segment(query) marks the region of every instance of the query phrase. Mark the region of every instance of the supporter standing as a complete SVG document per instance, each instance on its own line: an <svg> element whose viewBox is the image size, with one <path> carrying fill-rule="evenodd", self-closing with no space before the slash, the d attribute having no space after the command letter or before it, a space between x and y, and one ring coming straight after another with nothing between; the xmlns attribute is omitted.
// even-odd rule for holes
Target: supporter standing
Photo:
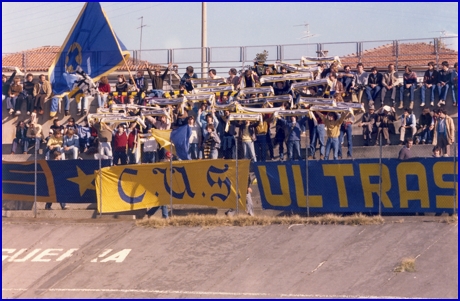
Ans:
<svg viewBox="0 0 460 301"><path fill-rule="evenodd" d="M128 141L128 136L126 132L125 131L125 127L123 124L119 124L117 128L117 131L114 136L113 140L114 144L113 149L113 163L114 165L118 165L121 160L120 165L126 165L127 163L127 156L126 152Z"/></svg>
<svg viewBox="0 0 460 301"><path fill-rule="evenodd" d="M300 152L300 142L302 130L301 131L302 126L307 122L307 117L305 116L299 120L297 116L290 116L290 122L284 119L279 119L281 123L284 127L284 130L286 134L287 145L288 155L288 160L293 161L297 157L298 161L302 159Z"/></svg>
<svg viewBox="0 0 460 301"><path fill-rule="evenodd" d="M444 157L450 156L450 145L454 144L455 132L455 125L452 118L446 114L446 109L439 109L439 116L436 120L434 126L434 130L433 145L438 146L442 151Z"/></svg>
<svg viewBox="0 0 460 301"><path fill-rule="evenodd" d="M138 135L139 131L137 127L137 123L136 122L132 122L129 126L128 141L127 140L128 154L128 160L129 164L137 164L136 151L138 140Z"/></svg>
<svg viewBox="0 0 460 301"><path fill-rule="evenodd" d="M340 131L340 127L344 120L348 117L350 113L343 112L340 118L337 118L337 114L334 112L328 112L327 117L320 112L317 112L319 116L323 121L325 125L327 137L326 148L325 160L328 160L331 148L333 149L333 156L334 160L338 160L339 139Z"/></svg>
<svg viewBox="0 0 460 301"><path fill-rule="evenodd" d="M18 144L23 148L23 154L27 154L29 144L29 140L27 137L27 128L24 122L25 121L20 121L16 129L16 134L12 144L11 154L13 155L17 152L16 151Z"/></svg>
<svg viewBox="0 0 460 301"><path fill-rule="evenodd" d="M190 129L189 146L188 154L192 160L195 160L199 158L199 145L201 145L202 135L202 133L201 128L199 124L195 122L195 118L193 116L189 116L187 125Z"/></svg>
<svg viewBox="0 0 460 301"><path fill-rule="evenodd" d="M217 159L218 157L218 149L220 148L220 144L221 142L219 137L212 124L208 124L206 127L206 133L203 138L203 141L204 159Z"/></svg>
<svg viewBox="0 0 460 301"><path fill-rule="evenodd" d="M194 78L198 78L197 74L195 72L194 74L194 69L191 65L186 68L186 72L181 79L181 80L180 84L184 84L187 91L188 92L194 91L193 90L194 88L191 82L191 79Z"/></svg>
<svg viewBox="0 0 460 301"><path fill-rule="evenodd" d="M113 155L112 152L112 148L111 144L113 136L112 134L112 130L107 124L99 122L95 122L93 126L97 133L97 137L99 142L99 154L102 156L108 156L111 160Z"/></svg>
<svg viewBox="0 0 460 301"><path fill-rule="evenodd" d="M362 119L362 120L359 125L363 129L363 133L364 145L367 146L372 145L372 135L377 133L378 132L377 123L378 116L375 112L375 106L373 106L375 105L369 106L369 111L363 114Z"/></svg>

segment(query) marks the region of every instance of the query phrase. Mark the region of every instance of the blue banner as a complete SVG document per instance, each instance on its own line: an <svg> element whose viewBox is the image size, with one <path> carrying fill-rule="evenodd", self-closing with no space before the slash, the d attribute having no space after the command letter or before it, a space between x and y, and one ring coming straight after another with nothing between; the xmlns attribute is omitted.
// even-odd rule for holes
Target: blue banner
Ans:
<svg viewBox="0 0 460 301"><path fill-rule="evenodd" d="M55 161L37 160L37 201L42 202L85 203L96 203L95 178L95 171L99 169L99 160L75 160ZM34 201L35 179L35 168L34 161L29 161L25 162L2 162L2 200L21 201ZM102 167L110 166L110 160L102 160Z"/></svg>
<svg viewBox="0 0 460 301"><path fill-rule="evenodd" d="M381 209L383 213L418 213L427 212L440 213L445 212L452 213L454 206L454 193L459 190L455 177L458 165L454 166L453 158L416 158L405 161L394 159L382 159ZM373 213L379 213L379 181L380 167L378 159L356 159L358 160L328 161L308 161L308 201L310 212L315 213L348 213L352 212ZM299 212L307 212L306 161L295 161L293 162L255 162L255 170L263 208Z"/></svg>
<svg viewBox="0 0 460 301"><path fill-rule="evenodd" d="M67 37L49 70L49 76L52 87L55 94L61 94L71 90L76 79L75 72L79 65L95 82L101 77L114 71L124 60L129 58L129 53L114 32L106 16L98 2L87 2L84 6Z"/></svg>

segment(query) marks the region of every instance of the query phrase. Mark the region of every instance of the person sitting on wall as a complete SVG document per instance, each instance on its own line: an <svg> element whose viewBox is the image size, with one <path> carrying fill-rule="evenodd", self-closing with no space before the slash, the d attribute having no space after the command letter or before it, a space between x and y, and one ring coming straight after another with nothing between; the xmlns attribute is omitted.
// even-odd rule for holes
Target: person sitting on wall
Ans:
<svg viewBox="0 0 460 301"><path fill-rule="evenodd" d="M436 63L432 62L428 62L428 70L425 71L421 88L421 102L420 106L423 107L425 106L426 90L431 90L430 97L430 106L434 106L435 93L437 81L438 71L434 69Z"/></svg>
<svg viewBox="0 0 460 301"><path fill-rule="evenodd" d="M369 111L363 114L362 119L362 120L359 124L359 126L363 128L363 133L364 145L367 146L372 145L372 136L376 134L377 134L378 130L377 124L378 116L375 112L375 106L373 106L375 105L369 106Z"/></svg>
<svg viewBox="0 0 460 301"><path fill-rule="evenodd" d="M388 70L383 76L382 82L381 99L381 106L384 106L384 101L387 91L391 91L392 108L393 107L395 106L396 92L397 87L399 84L399 76L397 72L396 73L394 64L389 64L388 66Z"/></svg>
<svg viewBox="0 0 460 301"><path fill-rule="evenodd" d="M125 102L125 96L121 94L129 92L128 91L128 83L127 83L125 78L124 75L120 74L119 76L118 74L118 79L117 83L115 87L115 92L119 93L118 94L118 95L114 97L115 102L119 104L124 104Z"/></svg>
<svg viewBox="0 0 460 301"><path fill-rule="evenodd" d="M72 156L71 158L75 160L78 158L79 148L79 139L78 135L75 134L75 129L71 128L67 130L66 134L63 139L63 146L61 151L62 153L63 159L65 159L65 154L71 154Z"/></svg>
<svg viewBox="0 0 460 301"><path fill-rule="evenodd" d="M401 123L400 132L400 145L403 145L404 141L405 133L407 129L411 129L411 134L412 140L415 136L417 131L416 126L416 118L412 111L413 110L409 108L405 108L403 113L400 118Z"/></svg>
<svg viewBox="0 0 460 301"><path fill-rule="evenodd" d="M417 84L417 77L416 73L412 71L412 67L410 65L406 65L405 68L405 72L403 75L403 84L401 88L400 89L400 104L398 108L399 109L403 109L404 94L406 90L409 90L410 98L410 103L409 108L412 109L413 107L414 98L415 92L415 88Z"/></svg>
<svg viewBox="0 0 460 301"><path fill-rule="evenodd" d="M38 112L41 116L44 112L44 102L51 97L52 92L52 88L50 82L45 79L45 75L41 74L39 77L39 82L36 83L34 87L33 94L35 98L34 112Z"/></svg>
<svg viewBox="0 0 460 301"><path fill-rule="evenodd" d="M168 72L171 68L173 63L169 63L168 66L162 75L161 74L160 76L161 72L160 66L154 66L154 73L151 72L150 68L147 67L147 71L149 75L150 79L152 83L152 88L151 92L153 95L153 97L157 97L160 98L162 97L164 93L163 89L164 81Z"/></svg>

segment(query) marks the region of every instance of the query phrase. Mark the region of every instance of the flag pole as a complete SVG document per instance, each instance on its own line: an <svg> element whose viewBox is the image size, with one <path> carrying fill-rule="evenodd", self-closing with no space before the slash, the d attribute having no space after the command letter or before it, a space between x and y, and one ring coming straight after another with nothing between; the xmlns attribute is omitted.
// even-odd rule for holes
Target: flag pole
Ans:
<svg viewBox="0 0 460 301"><path fill-rule="evenodd" d="M131 73L131 72L127 63L124 56L122 54L123 61L128 71L130 79L131 79L136 89L138 89L138 88Z"/></svg>

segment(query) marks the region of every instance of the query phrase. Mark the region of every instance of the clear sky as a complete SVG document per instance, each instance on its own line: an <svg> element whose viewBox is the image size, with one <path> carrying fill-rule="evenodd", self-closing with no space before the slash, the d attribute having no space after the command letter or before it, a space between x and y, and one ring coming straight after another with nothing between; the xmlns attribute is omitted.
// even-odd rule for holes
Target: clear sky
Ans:
<svg viewBox="0 0 460 301"><path fill-rule="evenodd" d="M298 25L309 23L310 33L317 36L309 38L309 43L343 42L427 38L439 37L444 29L449 36L458 34L458 2L442 3L353 3L297 3L266 2L252 3L229 3L211 2L207 4L208 47L225 46L274 45L307 43L307 39L301 39L306 28ZM119 38L129 50L137 50L140 46L140 16L144 17L142 49L155 49L201 47L201 2L186 3L174 2L143 2L139 3L117 2L105 2L102 6ZM61 46L84 4L80 2L70 3L48 3L18 2L8 3L2 2L2 53L16 52L47 45ZM455 43L448 47L458 50L458 39L454 39Z"/></svg>

